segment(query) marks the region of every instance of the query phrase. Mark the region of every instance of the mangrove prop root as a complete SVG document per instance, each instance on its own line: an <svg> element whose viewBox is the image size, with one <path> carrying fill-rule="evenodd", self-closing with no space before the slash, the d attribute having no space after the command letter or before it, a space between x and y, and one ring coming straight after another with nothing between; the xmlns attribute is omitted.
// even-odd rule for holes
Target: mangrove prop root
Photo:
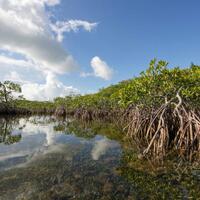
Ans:
<svg viewBox="0 0 200 200"><path fill-rule="evenodd" d="M176 150L180 156L187 156L191 160L194 155L198 155L200 151L200 115L199 111L191 109L190 107L183 103L182 99L178 92L175 98L173 98L169 101L165 100L165 103L156 109L150 108L144 108L132 107L127 111L125 116L123 120L128 122L124 129L129 137L133 138L138 145L143 147L143 156L148 156L148 155L159 158L163 158L170 150Z"/></svg>

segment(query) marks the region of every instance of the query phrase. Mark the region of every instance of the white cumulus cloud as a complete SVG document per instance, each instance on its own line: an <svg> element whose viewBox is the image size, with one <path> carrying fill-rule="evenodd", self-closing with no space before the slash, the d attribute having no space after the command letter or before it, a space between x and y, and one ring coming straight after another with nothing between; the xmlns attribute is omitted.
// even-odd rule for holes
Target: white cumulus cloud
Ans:
<svg viewBox="0 0 200 200"><path fill-rule="evenodd" d="M7 50L11 52L16 52L24 55L27 59L31 59L38 66L43 70L50 70L56 73L63 73L71 71L77 68L77 63L71 55L62 47L61 43L56 40L62 41L64 33L72 31L76 32L82 27L85 31L90 31L97 26L97 23L90 23L86 21L80 20L71 20L64 22L59 21L54 24L52 23L50 18L51 14L47 12L46 6L54 6L61 1L57 0L0 0L0 49ZM53 32L56 32L57 36L57 39L54 36Z"/></svg>
<svg viewBox="0 0 200 200"><path fill-rule="evenodd" d="M72 56L67 53L62 47L60 43L54 38L50 31L49 23L50 23L48 16L45 9L45 3L52 5L58 1L51 1L21 0L17 1L9 0L0 0L0 27L1 25L0 34L0 48L6 50L19 53L34 61L35 64L40 66L44 70L50 70L57 73L62 73L70 71L77 67L77 65Z"/></svg>
<svg viewBox="0 0 200 200"><path fill-rule="evenodd" d="M64 97L73 93L74 94L78 94L79 92L79 90L71 86L67 86L58 80L54 74L49 72L47 75L45 84L31 83L23 84L22 87L22 93L25 98L31 100L38 100L43 101L48 100L52 100L56 97Z"/></svg>
<svg viewBox="0 0 200 200"><path fill-rule="evenodd" d="M39 66L34 65L34 63L33 62L29 60L17 59L4 55L0 55L0 80L8 80L20 83L24 83L28 81L27 80L31 82L37 82L44 78L45 77L43 72L41 73ZM26 80L23 79L25 78Z"/></svg>
<svg viewBox="0 0 200 200"><path fill-rule="evenodd" d="M72 92L78 93L77 89L71 86L67 86L60 82L58 78L58 74L63 74L74 70L78 68L78 65L76 61L63 47L61 42L64 36L64 33L72 31L76 32L81 28L89 32L93 30L97 25L97 23L92 23L81 20L71 20L62 22L60 21L53 23L51 9L47 9L47 7L52 7L60 4L60 0L0 0L0 80L4 80L6 79L21 83L23 94L27 99L34 100L51 100L57 96L65 96ZM38 84L45 78L46 78L46 82L43 84Z"/></svg>
<svg viewBox="0 0 200 200"><path fill-rule="evenodd" d="M90 76L99 77L105 80L109 80L113 78L112 77L114 73L114 71L107 63L97 56L96 56L92 58L91 62L91 66L93 70L92 72L83 72L79 75L82 77L86 77Z"/></svg>
<svg viewBox="0 0 200 200"><path fill-rule="evenodd" d="M112 77L114 72L112 68L104 61L99 58L99 57L96 56L92 58L91 63L91 67L93 68L94 74L93 72L94 76L102 78L106 80L110 80Z"/></svg>

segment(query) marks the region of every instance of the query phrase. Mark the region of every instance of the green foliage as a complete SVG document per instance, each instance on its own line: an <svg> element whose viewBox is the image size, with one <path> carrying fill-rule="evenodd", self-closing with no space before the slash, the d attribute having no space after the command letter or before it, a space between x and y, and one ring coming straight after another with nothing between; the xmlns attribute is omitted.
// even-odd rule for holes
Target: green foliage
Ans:
<svg viewBox="0 0 200 200"><path fill-rule="evenodd" d="M54 111L56 108L56 104L52 102L44 101L43 102L37 101L32 101L26 100L20 99L22 100L17 100L16 103L17 108L21 110L25 109L26 110L30 111L32 113L38 114L43 113L43 114L47 113L46 114L54 112Z"/></svg>
<svg viewBox="0 0 200 200"><path fill-rule="evenodd" d="M130 80L124 81L116 85L112 85L107 88L101 89L98 93L81 96L77 96L61 98L55 100L56 103L65 105L69 109L83 108L88 109L105 109L109 110L112 109L125 108L131 104L142 106L154 107L158 106L164 102L166 98L168 99L175 97L178 90L180 90L180 94L184 101L190 105L198 107L200 103L200 66L193 65L189 68L182 69L177 67L173 69L167 69L168 63L162 60L157 62L155 59L150 62L149 68L145 71L141 73L139 77L136 77Z"/></svg>
<svg viewBox="0 0 200 200"><path fill-rule="evenodd" d="M13 93L21 93L21 88L19 84L14 83L10 81L4 81L2 84L0 81L0 102L2 103L6 103L6 104L11 102L15 99L18 98L22 98L22 96L14 97Z"/></svg>
<svg viewBox="0 0 200 200"><path fill-rule="evenodd" d="M66 106L69 110L78 108L93 109L104 109L108 110L112 109L125 108L131 104L143 106L153 107L158 106L164 102L166 98L169 99L176 96L177 91L180 90L180 94L187 103L192 106L199 106L200 92L200 67L193 65L189 68L181 69L177 67L173 69L167 69L168 63L165 61L158 61L155 59L150 62L149 68L145 71L141 73L139 77L136 77L130 80L124 81L116 85L111 85L110 87L101 89L98 93L81 96L77 96L61 98L56 98L54 102L57 104L62 104Z"/></svg>
<svg viewBox="0 0 200 200"><path fill-rule="evenodd" d="M63 98L59 97L55 98L53 102L42 102L22 100L17 101L18 108L27 108L32 111L36 112L43 111L49 111L53 110L61 105L66 107L67 111L73 111L77 109L98 110L106 110L108 111L122 109L126 108L130 105L144 106L149 107L155 107L159 106L164 103L166 99L168 100L176 96L178 90L180 94L185 103L194 108L200 106L200 66L192 64L189 68L167 68L168 63L165 61L153 59L150 63L148 69L140 74L139 76L129 80L123 81L115 85L112 85L106 88L100 89L99 92L92 94L80 95L76 95L72 94ZM12 99L11 90L20 91L20 89L18 86L8 82L6 86L8 92L6 93L10 100ZM5 83L1 87L0 93L1 99L5 100L3 91Z"/></svg>
<svg viewBox="0 0 200 200"><path fill-rule="evenodd" d="M150 61L150 67L145 71L147 72L142 72L140 76L131 80L125 87L118 91L120 99L119 104L125 107L131 104L151 106L157 106L164 102L166 97L169 101L169 99L176 96L177 91L180 90L180 94L183 99L189 104L193 106L199 105L200 93L200 66L191 66L190 68L182 69L178 68L171 69L167 69L167 62L163 61L156 62L156 60Z"/></svg>

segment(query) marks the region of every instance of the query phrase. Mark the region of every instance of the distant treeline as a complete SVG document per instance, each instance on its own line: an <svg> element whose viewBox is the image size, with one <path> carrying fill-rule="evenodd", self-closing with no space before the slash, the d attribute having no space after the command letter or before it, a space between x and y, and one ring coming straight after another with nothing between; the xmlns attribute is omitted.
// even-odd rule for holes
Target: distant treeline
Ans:
<svg viewBox="0 0 200 200"><path fill-rule="evenodd" d="M164 103L166 99L170 99L176 96L178 91L184 103L193 108L199 108L200 104L200 66L193 65L192 63L191 67L182 69L177 67L172 69L167 68L168 63L164 61L160 61L152 60L148 69L139 76L132 79L123 81L115 85L112 85L106 88L100 89L100 91L94 94L80 95L74 95L63 97L65 98L59 97L55 98L53 102L41 102L22 100L17 101L17 106L21 108L26 108L32 110L36 110L40 109L43 110L48 109L50 110L62 105L66 108L67 111L75 111L76 109L91 110L91 111L98 110L105 110L109 111L112 110L125 109L131 106L136 105L140 107L158 107Z"/></svg>

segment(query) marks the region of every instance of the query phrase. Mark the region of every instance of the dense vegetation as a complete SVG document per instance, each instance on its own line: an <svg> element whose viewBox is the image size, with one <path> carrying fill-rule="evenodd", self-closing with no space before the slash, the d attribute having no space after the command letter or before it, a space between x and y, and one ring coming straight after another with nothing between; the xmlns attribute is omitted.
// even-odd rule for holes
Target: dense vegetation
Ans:
<svg viewBox="0 0 200 200"><path fill-rule="evenodd" d="M192 158L200 149L200 66L192 64L189 68L167 68L168 63L164 61L157 61L155 59L150 62L149 68L138 76L103 89L94 94L65 96L65 98L58 97L52 102L39 102L23 100L10 100L14 103L17 110L21 110L25 113L42 113L62 115L70 114L78 118L83 120L104 119L108 120L113 119L118 125L121 124L128 136L132 138L138 145L143 156L149 155L153 155L157 157L162 157L167 154L168 150L172 148L178 150L181 155L186 155ZM0 95L5 96L3 94L1 89Z"/></svg>
<svg viewBox="0 0 200 200"><path fill-rule="evenodd" d="M161 105L165 102L166 98L169 99L175 97L178 91L183 101L193 108L198 108L200 104L200 67L192 64L190 68L181 69L179 68L167 69L168 62L162 61L156 62L156 60L152 60L149 67L146 71L141 73L139 77L136 77L130 80L123 81L115 85L102 89L98 92L94 94L67 96L64 98L59 97L54 99L54 103L55 107L62 105L69 111L73 111L77 109L81 109L90 110L94 111L99 109L104 110L126 109L131 105L135 105L148 108L157 107ZM52 108L52 103L48 102L41 103L37 102L30 102L26 101L24 107L41 107ZM20 104L24 104L23 100Z"/></svg>
<svg viewBox="0 0 200 200"><path fill-rule="evenodd" d="M167 68L168 63L164 61L158 61L158 63L155 59L150 62L149 68L139 76L129 80L123 81L115 85L112 85L106 88L100 89L98 93L93 94L81 95L75 95L67 96L63 98L59 97L55 98L54 102L46 102L30 101L22 99L20 100L14 100L10 95L12 91L9 90L9 100L6 101L14 102L18 108L25 108L31 111L50 110L51 112L61 105L65 107L67 111L73 111L80 109L95 111L100 109L109 111L113 110L125 109L130 106L136 105L142 107L158 107L164 103L166 99L170 99L176 96L178 91L183 101L189 106L193 108L199 108L200 104L200 67L192 64L191 67L183 69L177 67L172 69ZM2 94L2 90L0 86L0 102L5 102L4 94ZM15 84L15 87L17 87L19 93L21 90L19 85Z"/></svg>

